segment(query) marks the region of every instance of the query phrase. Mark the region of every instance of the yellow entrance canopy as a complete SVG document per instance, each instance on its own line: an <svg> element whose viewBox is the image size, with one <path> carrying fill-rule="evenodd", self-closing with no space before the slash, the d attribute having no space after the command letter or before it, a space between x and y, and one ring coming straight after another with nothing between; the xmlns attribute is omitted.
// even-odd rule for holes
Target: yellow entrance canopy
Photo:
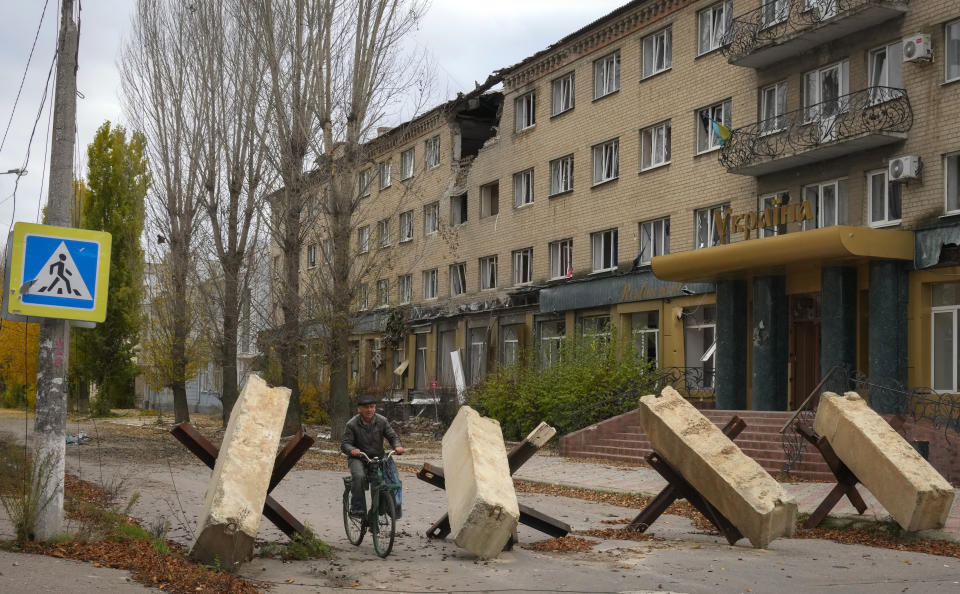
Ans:
<svg viewBox="0 0 960 594"><path fill-rule="evenodd" d="M654 257L651 262L652 270L658 279L678 282L711 281L723 278L733 278L748 271L759 271L799 263L839 263L850 261L877 259L898 260L914 260L914 233L909 231L848 226L832 226L824 228L781 235Z"/></svg>

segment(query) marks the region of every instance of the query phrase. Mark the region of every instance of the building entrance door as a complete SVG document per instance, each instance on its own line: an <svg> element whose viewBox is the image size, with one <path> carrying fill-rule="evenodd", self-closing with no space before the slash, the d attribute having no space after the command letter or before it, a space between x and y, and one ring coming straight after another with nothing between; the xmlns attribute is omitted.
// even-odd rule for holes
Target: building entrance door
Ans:
<svg viewBox="0 0 960 594"><path fill-rule="evenodd" d="M791 365L789 410L796 410L815 388L819 380L820 340L820 315L818 294L791 295L790 304L790 359Z"/></svg>

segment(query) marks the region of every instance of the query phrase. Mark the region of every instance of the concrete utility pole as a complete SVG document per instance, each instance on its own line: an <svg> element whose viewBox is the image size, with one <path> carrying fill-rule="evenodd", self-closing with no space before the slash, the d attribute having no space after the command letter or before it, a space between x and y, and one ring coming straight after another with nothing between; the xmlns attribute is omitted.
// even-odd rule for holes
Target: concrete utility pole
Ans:
<svg viewBox="0 0 960 594"><path fill-rule="evenodd" d="M61 532L64 513L65 442L69 327L69 321L49 318L42 321L39 339L37 389L35 424L38 446L34 466L34 485L41 490L39 500L42 506L38 513L34 529L35 539L46 540ZM76 79L78 40L78 30L73 18L73 0L62 0L60 30L58 46L50 172L46 224L67 227L71 225L73 180L72 164L75 141L76 107Z"/></svg>

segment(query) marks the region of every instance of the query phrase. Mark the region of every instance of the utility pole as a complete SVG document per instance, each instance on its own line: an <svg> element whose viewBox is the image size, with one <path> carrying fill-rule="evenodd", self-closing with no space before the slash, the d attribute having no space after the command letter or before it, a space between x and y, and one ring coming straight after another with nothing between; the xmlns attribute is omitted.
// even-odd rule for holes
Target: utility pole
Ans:
<svg viewBox="0 0 960 594"><path fill-rule="evenodd" d="M69 324L67 320L45 318L40 326L35 429L38 442L37 454L34 464L34 487L40 490L39 499L40 504L34 529L35 539L46 540L62 532L64 512L65 445ZM71 226L73 181L72 161L75 143L78 28L73 19L74 0L62 0L60 30L58 39L56 80L50 170L46 224L65 227Z"/></svg>

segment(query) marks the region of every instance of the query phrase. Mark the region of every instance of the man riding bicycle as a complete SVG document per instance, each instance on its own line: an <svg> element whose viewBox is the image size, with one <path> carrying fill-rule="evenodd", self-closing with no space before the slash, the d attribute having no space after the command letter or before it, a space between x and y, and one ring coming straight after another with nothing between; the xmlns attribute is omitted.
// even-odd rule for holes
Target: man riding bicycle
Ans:
<svg viewBox="0 0 960 594"><path fill-rule="evenodd" d="M358 398L357 406L358 414L351 418L346 424L341 443L341 451L348 455L348 464L352 479L351 486L351 513L362 515L366 509L363 481L366 471L366 465L361 453L371 458L384 456L383 440L387 439L395 453L399 455L404 451L399 438L386 417L376 413L376 399L369 395L363 395Z"/></svg>

